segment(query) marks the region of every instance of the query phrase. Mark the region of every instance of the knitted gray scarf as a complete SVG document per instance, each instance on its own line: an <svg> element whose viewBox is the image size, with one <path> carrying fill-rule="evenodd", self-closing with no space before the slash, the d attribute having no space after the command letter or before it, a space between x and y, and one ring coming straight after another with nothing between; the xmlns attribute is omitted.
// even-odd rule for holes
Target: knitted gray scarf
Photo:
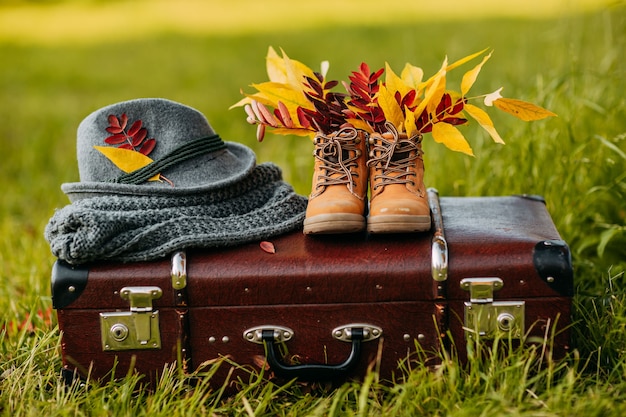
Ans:
<svg viewBox="0 0 626 417"><path fill-rule="evenodd" d="M267 239L301 227L306 209L307 199L295 193L292 187L283 181L280 168L270 162L256 166L250 175L238 183L204 194L171 197L155 196L113 196L85 198L56 211L45 228L45 236L55 256L71 264L80 264L98 260L110 260L126 262L144 261L165 257L177 250L188 248L216 248Z"/></svg>

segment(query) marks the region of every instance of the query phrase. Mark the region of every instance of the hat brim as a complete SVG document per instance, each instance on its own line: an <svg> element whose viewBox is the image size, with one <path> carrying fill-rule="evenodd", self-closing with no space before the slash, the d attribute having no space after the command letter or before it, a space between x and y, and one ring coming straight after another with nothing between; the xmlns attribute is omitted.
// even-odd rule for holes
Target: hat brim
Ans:
<svg viewBox="0 0 626 417"><path fill-rule="evenodd" d="M65 183L60 186L62 190L72 202L91 197L117 195L152 196L180 196L208 192L232 185L249 175L256 165L256 157L253 151L245 145L233 142L225 142L226 149L199 156L180 164L160 174L172 181L173 185L163 181L151 181L138 185L122 184L110 182L89 182Z"/></svg>

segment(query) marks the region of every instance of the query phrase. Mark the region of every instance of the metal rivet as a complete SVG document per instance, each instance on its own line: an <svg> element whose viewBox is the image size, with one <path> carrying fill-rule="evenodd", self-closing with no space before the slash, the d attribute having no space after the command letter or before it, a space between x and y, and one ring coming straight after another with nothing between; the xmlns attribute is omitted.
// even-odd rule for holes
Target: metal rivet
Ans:
<svg viewBox="0 0 626 417"><path fill-rule="evenodd" d="M426 337L424 334L419 334L417 338L418 340L418 341L422 342L425 341Z"/></svg>
<svg viewBox="0 0 626 417"><path fill-rule="evenodd" d="M211 343L215 343L216 339L216 338L212 336L210 337L209 338L209 342Z"/></svg>
<svg viewBox="0 0 626 417"><path fill-rule="evenodd" d="M248 293L250 291L249 288L246 287L244 290L244 292Z"/></svg>
<svg viewBox="0 0 626 417"><path fill-rule="evenodd" d="M284 333L283 331L283 337L284 339L288 339L291 335L289 332L285 331Z"/></svg>
<svg viewBox="0 0 626 417"><path fill-rule="evenodd" d="M74 286L69 286L68 289L68 291L73 293L74 291L75 293L76 289Z"/></svg>
<svg viewBox="0 0 626 417"><path fill-rule="evenodd" d="M372 334L374 337L378 337L380 333L379 329L372 329Z"/></svg>
<svg viewBox="0 0 626 417"><path fill-rule="evenodd" d="M377 283L376 288L377 290L381 290L383 287L382 285L378 284Z"/></svg>
<svg viewBox="0 0 626 417"><path fill-rule="evenodd" d="M552 283L555 281L555 278L551 276L550 276L548 277L547 278L547 282Z"/></svg>
<svg viewBox="0 0 626 417"><path fill-rule="evenodd" d="M404 333L403 338L405 342L409 342L411 340L411 336L409 334L405 334Z"/></svg>
<svg viewBox="0 0 626 417"><path fill-rule="evenodd" d="M312 290L313 289L309 286L307 286L306 289L307 292L311 292Z"/></svg>
<svg viewBox="0 0 626 417"><path fill-rule="evenodd" d="M223 338L222 336L222 342L224 343L228 343L229 341L230 340L228 336L224 336Z"/></svg>

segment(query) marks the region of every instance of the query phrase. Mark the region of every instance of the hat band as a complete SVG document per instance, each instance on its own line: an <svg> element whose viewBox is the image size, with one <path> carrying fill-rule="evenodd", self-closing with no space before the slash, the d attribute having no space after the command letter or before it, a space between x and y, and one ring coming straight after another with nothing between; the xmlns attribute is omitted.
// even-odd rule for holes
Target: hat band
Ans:
<svg viewBox="0 0 626 417"><path fill-rule="evenodd" d="M212 152L226 148L226 145L216 133L215 135L204 137L190 141L160 158L141 168L132 172L124 174L112 181L116 183L137 185L147 181L165 170L179 163L206 153Z"/></svg>

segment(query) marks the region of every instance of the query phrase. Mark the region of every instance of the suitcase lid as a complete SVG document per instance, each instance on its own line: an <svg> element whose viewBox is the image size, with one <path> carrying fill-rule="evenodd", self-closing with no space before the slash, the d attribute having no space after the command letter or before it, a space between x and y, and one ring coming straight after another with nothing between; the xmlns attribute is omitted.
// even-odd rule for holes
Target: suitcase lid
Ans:
<svg viewBox="0 0 626 417"><path fill-rule="evenodd" d="M156 286L162 289L162 296L153 301L155 308L161 306L192 307L309 304L332 304L401 302L405 301L468 300L468 290L460 285L463 279L493 277L500 278L504 284L497 292L498 299L545 297L571 295L572 285L571 260L567 246L561 239L541 199L530 197L445 197L440 200L444 232L441 237L448 246L439 256L448 268L439 269L445 276L437 278L434 268L433 240L438 237L436 227L430 233L386 235L351 234L347 235L305 236L299 231L271 239L276 253L269 253L261 248L259 242L216 250L189 250L183 260L185 282L176 289L172 260L126 264L111 262L73 268L58 262L53 273L53 301L55 308L128 308L128 301L120 297L121 288L132 286Z"/></svg>

